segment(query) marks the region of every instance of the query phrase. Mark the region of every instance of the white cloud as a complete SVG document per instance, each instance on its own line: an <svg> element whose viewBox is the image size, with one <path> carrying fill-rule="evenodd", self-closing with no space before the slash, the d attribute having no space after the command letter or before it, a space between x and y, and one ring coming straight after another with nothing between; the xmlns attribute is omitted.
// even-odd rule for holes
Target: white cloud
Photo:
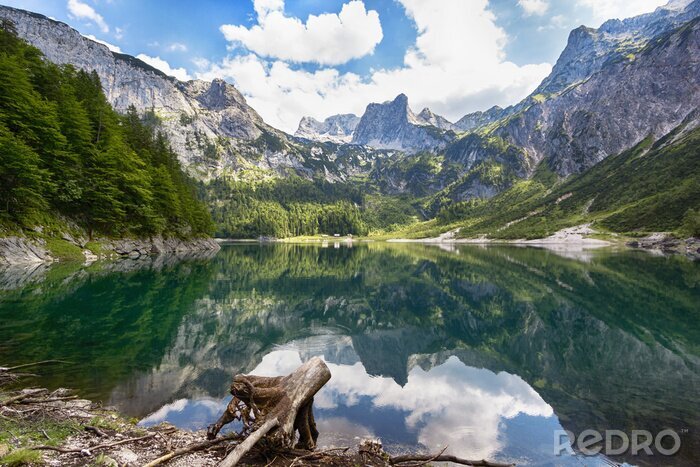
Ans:
<svg viewBox="0 0 700 467"><path fill-rule="evenodd" d="M112 51L118 53L122 53L122 51L120 47L103 40L99 39L93 35L85 35L83 36L93 41L101 44L106 46L107 47Z"/></svg>
<svg viewBox="0 0 700 467"><path fill-rule="evenodd" d="M192 59L192 63L194 63L197 68L201 70L205 70L211 66L211 62L207 59L203 57L196 57Z"/></svg>
<svg viewBox="0 0 700 467"><path fill-rule="evenodd" d="M545 14L549 8L549 4L548 0L518 0L518 3L524 11L526 15L538 15L540 16Z"/></svg>
<svg viewBox="0 0 700 467"><path fill-rule="evenodd" d="M116 27L115 30L115 35L114 33L115 38L119 40L123 38L124 34L124 30L122 28L118 27Z"/></svg>
<svg viewBox="0 0 700 467"><path fill-rule="evenodd" d="M590 9L594 17L594 20L598 22L594 27L609 19L617 18L622 19L653 11L657 8L666 4L669 0L577 0L578 4Z"/></svg>
<svg viewBox="0 0 700 467"><path fill-rule="evenodd" d="M67 7L70 14L74 17L92 22L96 24L101 29L103 33L109 33L109 27L102 16L95 11L93 7L78 0L68 0Z"/></svg>
<svg viewBox="0 0 700 467"><path fill-rule="evenodd" d="M283 11L285 3L281 0L254 0L258 24L251 27L232 25L223 25L220 29L228 41L241 46L259 55L294 62L312 62L327 65L337 65L372 53L375 47L382 39L383 35L378 13L372 10L367 11L363 2L359 0L353 0L343 5L339 14L310 15L305 24L297 18L286 16Z"/></svg>
<svg viewBox="0 0 700 467"><path fill-rule="evenodd" d="M167 61L164 60L159 57L152 57L144 54L140 54L135 57L170 76L174 77L181 81L187 81L192 79L185 68L172 68Z"/></svg>
<svg viewBox="0 0 700 467"><path fill-rule="evenodd" d="M266 61L253 54L230 57L197 76L203 79L224 78L231 80L246 96L250 104L272 125L292 133L304 115L322 119L333 114L350 112L361 115L369 102L384 102L402 92L407 94L414 109L428 108L454 121L468 112L487 108L495 104L508 105L517 102L531 92L552 69L548 63L519 66L506 60L504 48L507 40L506 32L496 25L493 13L488 11L488 0L444 0L439 3L416 0L400 0L410 18L414 20L418 35L416 42L405 54L403 67L375 70L367 78L351 73L341 73L333 68L323 68L312 72L296 69L281 60Z"/></svg>
<svg viewBox="0 0 700 467"><path fill-rule="evenodd" d="M188 48L185 44L176 42L171 44L167 47L168 52L169 51L185 52L189 49Z"/></svg>

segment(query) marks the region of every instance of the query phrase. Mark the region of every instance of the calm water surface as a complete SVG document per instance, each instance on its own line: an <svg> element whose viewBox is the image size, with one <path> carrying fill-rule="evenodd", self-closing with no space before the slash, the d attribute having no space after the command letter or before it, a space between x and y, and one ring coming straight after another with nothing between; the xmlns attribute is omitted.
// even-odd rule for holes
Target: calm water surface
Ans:
<svg viewBox="0 0 700 467"><path fill-rule="evenodd" d="M216 420L227 402L227 387L234 373L287 374L311 356L324 356L333 377L314 402L323 445L354 445L363 437L379 437L390 451L447 449L463 457L517 462L521 465L604 465L609 459L553 455L556 430L648 430L655 433L669 427L681 433L683 448L675 458L615 457L614 461L645 465L700 465L700 266L681 258L656 257L639 252L556 253L532 248L467 246L444 250L433 246L376 244L333 247L295 245L230 245L212 257L126 261L88 266L69 265L0 271L0 362L3 366L60 357L74 364L42 369L41 385L77 387L83 395L110 404L150 425L164 421L197 430Z"/></svg>

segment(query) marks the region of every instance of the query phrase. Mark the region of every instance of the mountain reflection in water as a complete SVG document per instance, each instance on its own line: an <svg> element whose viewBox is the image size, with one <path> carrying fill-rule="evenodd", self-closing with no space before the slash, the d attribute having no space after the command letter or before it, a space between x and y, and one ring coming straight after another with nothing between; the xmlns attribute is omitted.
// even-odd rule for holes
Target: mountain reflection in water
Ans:
<svg viewBox="0 0 700 467"><path fill-rule="evenodd" d="M449 451L465 457L510 460L529 465L582 465L581 458L553 457L554 432L562 428L578 433L585 429L646 429L655 433L668 427L682 432L683 448L672 465L698 465L700 410L696 401L700 373L700 266L681 258L652 257L637 252L585 253L585 261L532 248L459 246L450 252L427 246L375 244L336 249L294 245L240 245L225 247L215 258L195 258L116 271L105 266L43 271L41 277L18 284L17 274L9 275L0 299L0 361L11 363L62 357L82 366L52 369L40 383L78 387L86 395L108 402L148 424L166 420L184 427L200 428L216 419L225 406L227 388L233 373L285 374L313 355L323 355L334 376L315 400L322 444L353 445L357 437L376 436L395 451L419 446L433 452L449 444ZM664 463L664 459L620 457L634 463Z"/></svg>

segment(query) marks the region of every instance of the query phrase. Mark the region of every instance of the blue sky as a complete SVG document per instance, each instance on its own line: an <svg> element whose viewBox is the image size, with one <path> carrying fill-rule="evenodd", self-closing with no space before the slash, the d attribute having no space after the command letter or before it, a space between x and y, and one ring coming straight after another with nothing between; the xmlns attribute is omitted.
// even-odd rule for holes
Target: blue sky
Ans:
<svg viewBox="0 0 700 467"><path fill-rule="evenodd" d="M124 52L136 56L181 79L221 77L237 86L266 121L286 131L294 131L301 116L310 115L320 119L335 113L361 113L368 102L387 100L404 91L416 111L426 106L452 120L474 110L515 103L534 89L548 73L565 45L570 30L582 24L597 27L607 18L626 17L654 10L666 0L227 0L200 0L196 2L180 0L0 0L4 4L38 12L65 22L87 35L108 43Z"/></svg>

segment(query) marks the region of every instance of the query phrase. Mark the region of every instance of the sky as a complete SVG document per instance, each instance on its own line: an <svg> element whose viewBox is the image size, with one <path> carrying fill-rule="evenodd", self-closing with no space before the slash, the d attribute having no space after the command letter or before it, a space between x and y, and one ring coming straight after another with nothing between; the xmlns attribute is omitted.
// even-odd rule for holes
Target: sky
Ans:
<svg viewBox="0 0 700 467"><path fill-rule="evenodd" d="M427 107L453 121L472 111L513 104L529 94L547 76L567 42L569 31L581 25L596 27L609 18L625 18L652 11L668 0L197 0L0 0L2 4L38 12L73 26L84 35L109 45L113 50L132 55L181 80L222 78L235 85L269 125L294 133L302 116L311 116L321 120L333 114L350 113L361 115L369 102L385 102L404 92L415 112Z"/></svg>

